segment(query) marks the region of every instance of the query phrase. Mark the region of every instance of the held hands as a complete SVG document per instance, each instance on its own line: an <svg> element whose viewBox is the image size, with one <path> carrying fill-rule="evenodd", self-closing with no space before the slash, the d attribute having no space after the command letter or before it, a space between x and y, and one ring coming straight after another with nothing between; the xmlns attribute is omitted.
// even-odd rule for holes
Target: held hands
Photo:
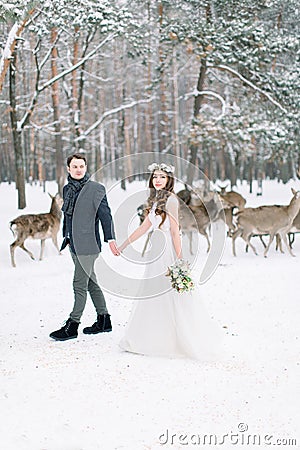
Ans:
<svg viewBox="0 0 300 450"><path fill-rule="evenodd" d="M109 246L111 251L115 256L119 256L121 252L116 245L116 240L115 242L114 240L109 242Z"/></svg>
<svg viewBox="0 0 300 450"><path fill-rule="evenodd" d="M111 240L113 241L109 241L109 246L112 253L116 256L120 256L121 252L126 248L128 244L127 245L126 241L119 247L117 247L116 242L115 240Z"/></svg>

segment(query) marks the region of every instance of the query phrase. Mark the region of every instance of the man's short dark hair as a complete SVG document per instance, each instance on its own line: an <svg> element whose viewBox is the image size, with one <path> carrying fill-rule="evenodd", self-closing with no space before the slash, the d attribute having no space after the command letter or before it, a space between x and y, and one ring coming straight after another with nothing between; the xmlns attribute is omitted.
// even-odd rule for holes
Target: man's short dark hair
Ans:
<svg viewBox="0 0 300 450"><path fill-rule="evenodd" d="M85 164L87 164L87 161L85 156L83 156L85 155L80 153L76 153L72 155L70 155L67 159L67 166L70 167L70 162L71 164L72 159L80 159L84 160Z"/></svg>

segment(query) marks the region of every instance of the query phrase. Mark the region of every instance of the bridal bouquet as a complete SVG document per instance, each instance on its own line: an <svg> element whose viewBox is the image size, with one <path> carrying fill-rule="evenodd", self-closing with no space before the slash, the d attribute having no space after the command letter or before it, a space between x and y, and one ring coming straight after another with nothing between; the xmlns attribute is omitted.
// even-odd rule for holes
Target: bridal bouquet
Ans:
<svg viewBox="0 0 300 450"><path fill-rule="evenodd" d="M168 269L166 276L170 276L171 280L171 284L174 289L179 293L188 292L194 288L194 284L190 274L190 263L181 259L172 264Z"/></svg>

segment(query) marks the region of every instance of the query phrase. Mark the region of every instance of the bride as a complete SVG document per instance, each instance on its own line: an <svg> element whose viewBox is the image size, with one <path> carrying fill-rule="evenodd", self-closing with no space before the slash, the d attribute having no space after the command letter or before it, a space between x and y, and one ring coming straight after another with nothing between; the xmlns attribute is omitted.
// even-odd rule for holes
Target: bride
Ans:
<svg viewBox="0 0 300 450"><path fill-rule="evenodd" d="M210 360L215 358L220 338L221 331L211 319L202 304L198 287L191 291L183 293L179 293L171 287L170 279L165 276L169 266L182 257L181 237L179 223L179 203L174 191L174 167L166 164L158 164L154 163L148 168L151 173L149 181L150 194L147 202L146 217L143 222L122 244L119 248L120 252L147 232L153 230L151 238L151 249L149 253L144 276L144 281L141 282L140 293L143 299L137 300L128 322L124 337L119 344L123 350L135 353L154 356L189 357L202 360ZM157 293L147 297L147 283L149 279L155 281ZM162 237L165 242L162 246Z"/></svg>

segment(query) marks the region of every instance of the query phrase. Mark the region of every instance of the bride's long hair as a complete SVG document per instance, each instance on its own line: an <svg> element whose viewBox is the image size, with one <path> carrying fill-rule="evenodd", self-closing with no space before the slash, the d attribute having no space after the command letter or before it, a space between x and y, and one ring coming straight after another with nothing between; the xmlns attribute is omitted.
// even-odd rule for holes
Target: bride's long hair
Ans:
<svg viewBox="0 0 300 450"><path fill-rule="evenodd" d="M149 180L149 184L150 194L147 200L146 213L148 215L155 202L157 202L155 213L156 215L160 215L162 218L159 228L162 226L165 221L167 216L166 211L166 204L169 197L174 191L174 185L175 181L172 173L167 172L160 170L165 173L167 177L167 182L165 188L161 190L156 191L153 184L153 178L155 171L152 172Z"/></svg>

